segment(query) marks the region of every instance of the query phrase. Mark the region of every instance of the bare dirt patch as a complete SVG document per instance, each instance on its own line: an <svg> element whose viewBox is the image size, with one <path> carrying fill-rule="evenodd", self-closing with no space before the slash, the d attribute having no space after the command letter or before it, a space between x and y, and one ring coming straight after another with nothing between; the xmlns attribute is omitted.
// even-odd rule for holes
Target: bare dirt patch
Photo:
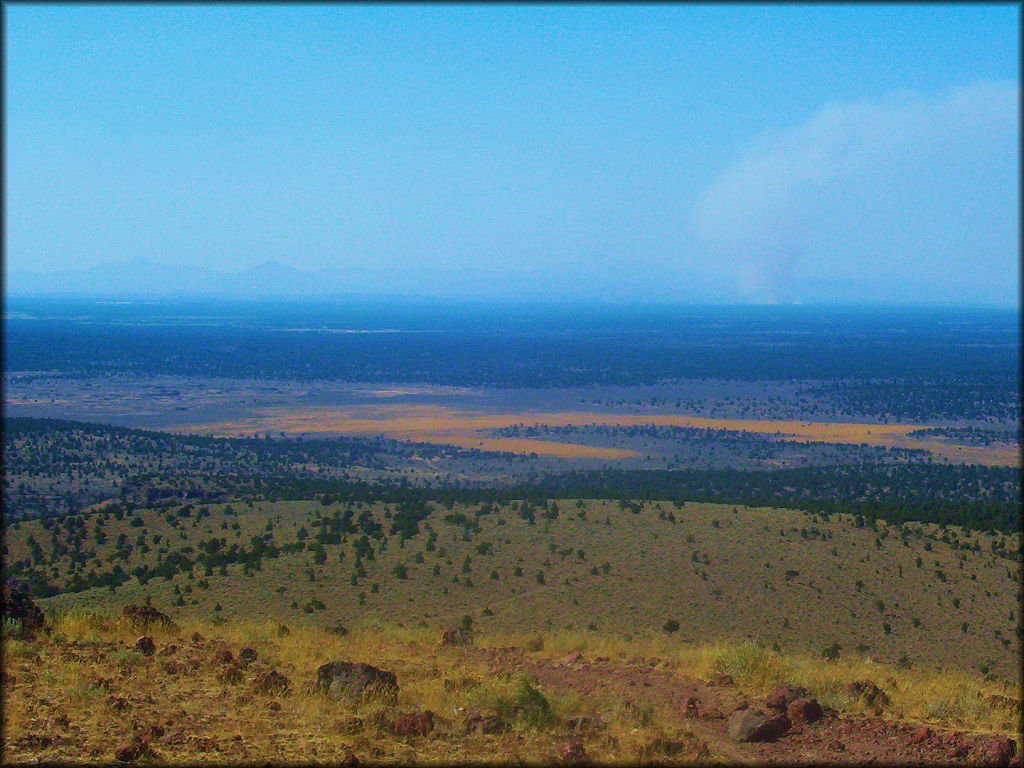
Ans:
<svg viewBox="0 0 1024 768"><path fill-rule="evenodd" d="M626 427L652 425L732 430L774 436L787 441L861 445L924 450L945 461L1014 467L1021 461L1018 446L968 446L944 441L916 439L907 435L921 425L708 418L678 414L631 414L572 412L507 412L489 413L465 411L434 405L373 405L357 407L269 408L255 412L252 416L226 421L179 425L175 431L233 436L264 432L295 434L381 435L397 439L453 445L484 450L574 458L578 457L620 459L637 455L635 451L581 445L556 441L487 437L485 431L522 424L553 426L583 426L595 424Z"/></svg>

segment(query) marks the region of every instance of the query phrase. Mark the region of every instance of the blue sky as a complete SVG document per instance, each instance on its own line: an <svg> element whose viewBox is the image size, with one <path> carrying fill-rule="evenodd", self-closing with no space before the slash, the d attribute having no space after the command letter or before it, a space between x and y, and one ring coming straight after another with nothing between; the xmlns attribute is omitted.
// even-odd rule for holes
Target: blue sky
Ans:
<svg viewBox="0 0 1024 768"><path fill-rule="evenodd" d="M932 301L1016 305L1018 298L1019 10L1015 5L639 6L139 5L6 5L6 271L10 285L23 275L145 261L234 272L271 260L317 274L339 291L704 302Z"/></svg>

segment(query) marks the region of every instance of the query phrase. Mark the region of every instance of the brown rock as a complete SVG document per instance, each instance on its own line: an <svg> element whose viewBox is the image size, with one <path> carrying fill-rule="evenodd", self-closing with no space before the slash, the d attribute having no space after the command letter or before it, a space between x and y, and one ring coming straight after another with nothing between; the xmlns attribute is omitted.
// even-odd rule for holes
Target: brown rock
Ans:
<svg viewBox="0 0 1024 768"><path fill-rule="evenodd" d="M792 724L814 723L822 718L823 712L821 707L817 700L813 699L798 698L790 702L786 710L787 715Z"/></svg>
<svg viewBox="0 0 1024 768"><path fill-rule="evenodd" d="M131 762L143 758L152 758L156 756L153 750L147 741L140 738L135 738L134 740L118 748L115 752L115 759L121 762Z"/></svg>
<svg viewBox="0 0 1024 768"><path fill-rule="evenodd" d="M770 709L781 711L786 711L790 703L798 699L806 699L810 698L809 692L805 689L801 687L787 685L783 685L775 688L770 692L765 701L765 705Z"/></svg>
<svg viewBox="0 0 1024 768"><path fill-rule="evenodd" d="M152 637L148 636L141 636L136 641L134 645L135 650L146 656L152 656L155 652L156 648Z"/></svg>
<svg viewBox="0 0 1024 768"><path fill-rule="evenodd" d="M397 736L407 738L414 736L425 736L432 732L435 726L435 714L429 710L420 713L399 715L395 720L392 726L393 733Z"/></svg>

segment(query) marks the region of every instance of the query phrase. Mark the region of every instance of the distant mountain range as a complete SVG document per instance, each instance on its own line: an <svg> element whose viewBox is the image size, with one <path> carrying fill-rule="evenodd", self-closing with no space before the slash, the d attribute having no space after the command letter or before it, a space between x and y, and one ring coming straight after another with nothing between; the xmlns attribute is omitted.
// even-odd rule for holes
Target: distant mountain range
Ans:
<svg viewBox="0 0 1024 768"><path fill-rule="evenodd" d="M897 305L904 304L949 304L1020 307L1015 301L992 302L982 295L972 296L968 288L954 299L926 277L877 279L794 278L786 284L784 294L755 300L735 291L726 277L691 272L682 277L674 275L653 284L649 275L607 270L599 276L589 272L586 264L554 264L509 276L485 267L394 267L386 264L353 262L339 268L308 272L271 260L237 271L140 261L109 262L87 268L47 272L5 272L3 293L8 297L127 298L283 298L357 296L400 296L492 300L607 301L633 303L659 302L685 304L781 303Z"/></svg>
<svg viewBox="0 0 1024 768"><path fill-rule="evenodd" d="M111 262L87 268L43 273L8 273L5 279L7 295L26 296L149 296L153 297L212 296L246 297L323 295L359 291L361 282L369 282L375 275L334 272L308 273L271 260L240 271L225 271L207 267L175 266L145 260L130 262Z"/></svg>

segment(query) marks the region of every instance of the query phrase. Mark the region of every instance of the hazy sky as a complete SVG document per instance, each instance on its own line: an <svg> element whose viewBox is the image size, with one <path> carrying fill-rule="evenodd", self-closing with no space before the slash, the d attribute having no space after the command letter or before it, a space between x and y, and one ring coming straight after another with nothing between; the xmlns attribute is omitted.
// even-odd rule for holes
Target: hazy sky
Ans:
<svg viewBox="0 0 1024 768"><path fill-rule="evenodd" d="M340 289L507 296L571 294L596 298L766 302L855 300L1018 303L1019 8L1014 5L642 6L169 6L5 5L7 276L142 261L238 271L269 260L334 276Z"/></svg>

